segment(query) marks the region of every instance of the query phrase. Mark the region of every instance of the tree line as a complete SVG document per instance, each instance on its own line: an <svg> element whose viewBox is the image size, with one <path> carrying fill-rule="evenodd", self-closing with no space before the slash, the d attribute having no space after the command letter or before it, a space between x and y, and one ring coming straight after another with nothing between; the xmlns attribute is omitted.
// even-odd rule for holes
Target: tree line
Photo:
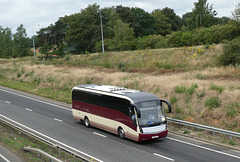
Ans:
<svg viewBox="0 0 240 162"><path fill-rule="evenodd" d="M31 39L29 38L27 38L26 30L23 26L22 23L17 29L17 31L14 35L11 30L12 29L6 28L2 28L0 25L0 58L23 57L27 55L31 55L32 54L30 50L31 48Z"/></svg>
<svg viewBox="0 0 240 162"><path fill-rule="evenodd" d="M240 35L239 15L240 5L238 4L232 13L233 17L232 18L224 17L216 17L217 13L209 3L205 0L199 0L194 3L194 7L191 12L187 12L181 18L176 14L173 9L166 7L162 9L156 9L149 13L140 8L119 6L108 7L101 9L99 5L95 4L90 5L86 8L77 13L59 18L58 21L45 28L41 28L37 33L36 39L36 46L41 48L41 52L45 53L51 49L55 49L55 53L60 55L67 50L72 53L77 54L85 53L100 52L102 49L101 26L100 25L102 20L102 25L104 41L104 48L108 51L114 51L131 50L151 48L159 48L176 47L209 44L215 44L223 42L225 40L231 40ZM6 56L15 57L27 55L26 54L23 49L24 46L26 51L31 46L29 44L30 40L27 40L23 26L21 25L19 30L14 36L8 28L4 29L0 28L0 37L3 38L4 42L14 47L13 49L4 45L4 49L0 48L0 57ZM24 51L17 52L17 49ZM17 46L18 42L21 43Z"/></svg>
<svg viewBox="0 0 240 162"><path fill-rule="evenodd" d="M181 18L175 13L173 9L166 7L162 9L156 9L150 13L147 12L140 8L119 6L111 7L100 9L99 5L95 4L91 5L77 13L64 17L60 17L58 21L46 28L42 28L38 33L37 38L37 46L44 46L59 45L59 43L64 42L72 53L81 54L79 53L97 52L101 51L102 47L101 36L101 30L100 26L102 17L102 24L105 50L111 51L132 50L148 48L157 48L176 47L219 43L225 40L231 40L240 35L239 24L236 24L236 20L226 17L216 17L217 13L209 3L205 0L197 0L199 1L194 3L194 7L191 12L187 12ZM51 31L46 33L45 31Z"/></svg>

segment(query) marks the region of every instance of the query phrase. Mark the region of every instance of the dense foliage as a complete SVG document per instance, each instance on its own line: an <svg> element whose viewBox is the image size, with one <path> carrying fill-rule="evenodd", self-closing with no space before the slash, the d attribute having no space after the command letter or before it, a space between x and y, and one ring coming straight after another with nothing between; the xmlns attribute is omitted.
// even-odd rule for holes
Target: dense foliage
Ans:
<svg viewBox="0 0 240 162"><path fill-rule="evenodd" d="M17 32L14 34L12 34L12 32L9 28L5 28L5 29L0 26L0 58L21 57L32 54L31 53L30 49L31 47L31 40L28 38L27 37L26 31L23 26L24 25L20 25L17 29Z"/></svg>
<svg viewBox="0 0 240 162"><path fill-rule="evenodd" d="M239 37L235 39L226 43L224 46L224 51L220 58L220 60L221 64L226 65L238 65L239 67L240 63L240 37Z"/></svg>
<svg viewBox="0 0 240 162"><path fill-rule="evenodd" d="M147 12L140 8L133 8L121 6L112 7L100 9L100 7L96 4L90 5L78 13L60 18L55 24L40 30L37 37L37 44L40 48L45 42L49 45L55 44L58 46L60 42L66 42L70 52L78 54L92 52L98 52L102 51L101 24L102 19L102 24L104 40L104 46L105 50L110 51L132 50L148 48L159 48L174 47L189 46L207 44L214 44L223 42L225 40L231 40L240 35L240 30L239 25L235 23L237 21L226 17L216 18L217 12L213 9L213 5L208 4L206 0L200 0L194 3L194 7L191 12L186 13L181 17L177 16L173 9L166 7L162 9L157 9L150 13ZM238 15L237 9L233 14ZM44 34L45 31L51 31L50 33Z"/></svg>

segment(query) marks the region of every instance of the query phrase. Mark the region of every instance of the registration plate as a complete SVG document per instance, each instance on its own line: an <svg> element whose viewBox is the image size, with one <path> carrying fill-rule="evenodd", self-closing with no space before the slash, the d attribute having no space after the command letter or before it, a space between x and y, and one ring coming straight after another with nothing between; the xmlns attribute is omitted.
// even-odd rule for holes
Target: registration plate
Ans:
<svg viewBox="0 0 240 162"><path fill-rule="evenodd" d="M153 140L155 138L158 138L158 136L152 136Z"/></svg>

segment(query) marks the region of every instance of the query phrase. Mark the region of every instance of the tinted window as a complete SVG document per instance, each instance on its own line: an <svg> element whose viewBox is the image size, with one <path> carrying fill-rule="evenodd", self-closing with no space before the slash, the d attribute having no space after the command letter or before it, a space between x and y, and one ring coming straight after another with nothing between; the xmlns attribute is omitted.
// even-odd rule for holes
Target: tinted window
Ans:
<svg viewBox="0 0 240 162"><path fill-rule="evenodd" d="M75 100L84 102L96 105L113 109L120 111L127 115L128 115L129 112L128 107L130 107L130 103L128 100L112 96L104 95L96 93L88 92L74 89L72 92L72 99Z"/></svg>

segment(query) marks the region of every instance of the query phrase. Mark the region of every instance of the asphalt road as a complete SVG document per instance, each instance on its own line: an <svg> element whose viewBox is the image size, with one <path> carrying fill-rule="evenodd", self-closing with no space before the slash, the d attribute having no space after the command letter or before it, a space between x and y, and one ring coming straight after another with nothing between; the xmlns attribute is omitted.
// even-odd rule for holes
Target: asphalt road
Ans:
<svg viewBox="0 0 240 162"><path fill-rule="evenodd" d="M67 105L62 103L29 94L0 87L0 114L11 119L52 138L83 152L92 156L97 159L107 162L118 162L144 161L142 162L177 161L181 162L188 161L213 161L224 162L228 161L235 162L233 161L240 162L240 152L235 151L225 147L216 146L209 143L205 143L175 135L170 133L167 138L149 142L139 143L127 139L123 140L116 135L92 127L87 129L84 125L77 122L72 118L71 109L71 105Z"/></svg>

